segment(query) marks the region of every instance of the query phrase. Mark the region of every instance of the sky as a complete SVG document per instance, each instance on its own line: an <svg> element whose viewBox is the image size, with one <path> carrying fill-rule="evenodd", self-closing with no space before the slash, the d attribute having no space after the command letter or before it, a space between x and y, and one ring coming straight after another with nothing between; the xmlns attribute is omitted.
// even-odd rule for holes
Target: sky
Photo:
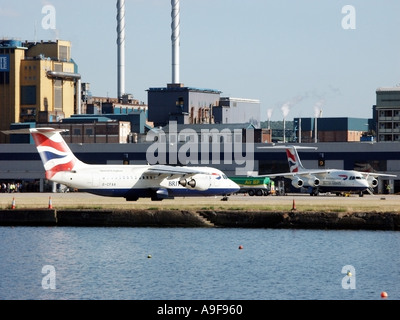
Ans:
<svg viewBox="0 0 400 320"><path fill-rule="evenodd" d="M400 0L394 0L209 0L180 0L180 82L189 87L214 89L221 91L221 96L259 100L261 105L261 121L292 120L296 117L337 117L372 118L372 106L376 103L376 90L381 87L394 87L400 85ZM117 97L117 17L116 0L52 0L0 0L0 39L12 39L33 41L66 40L71 41L71 56L78 65L83 82L90 83L92 96ZM147 89L155 87L165 87L172 82L171 0L126 0L126 93L132 94L134 98L147 104ZM49 6L54 9L50 15Z"/></svg>

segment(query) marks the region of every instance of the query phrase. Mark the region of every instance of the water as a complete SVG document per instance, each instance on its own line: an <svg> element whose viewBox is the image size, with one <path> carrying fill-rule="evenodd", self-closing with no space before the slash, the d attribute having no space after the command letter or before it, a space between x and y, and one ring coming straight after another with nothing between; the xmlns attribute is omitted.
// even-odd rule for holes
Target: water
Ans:
<svg viewBox="0 0 400 320"><path fill-rule="evenodd" d="M400 300L400 233L388 231L348 231L260 229L173 228L80 228L58 227L0 227L0 300L105 300L315 300L381 300L380 293L386 290L389 300ZM352 276L348 278L342 268L347 265L353 266ZM341 282L345 278L349 288L344 290Z"/></svg>

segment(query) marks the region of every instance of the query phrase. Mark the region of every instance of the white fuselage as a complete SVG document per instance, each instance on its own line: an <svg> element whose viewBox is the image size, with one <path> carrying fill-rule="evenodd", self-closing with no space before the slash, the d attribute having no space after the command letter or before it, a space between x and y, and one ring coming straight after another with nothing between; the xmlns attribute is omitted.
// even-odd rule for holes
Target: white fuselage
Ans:
<svg viewBox="0 0 400 320"><path fill-rule="evenodd" d="M370 186L368 181L363 175L358 172L349 170L327 170L327 172L322 174L318 173L305 174L305 172L299 172L299 174L292 177L292 184L296 187L307 187L318 188L319 191L324 192L361 192L367 190ZM302 184L298 182L301 180Z"/></svg>
<svg viewBox="0 0 400 320"><path fill-rule="evenodd" d="M187 180L183 175L152 173L147 170L152 166L126 165L85 165L70 171L57 172L51 180L69 187L78 189L82 191L105 196L123 197L134 200L139 197L170 198L176 196L194 196L227 195L237 191L238 187L234 182L229 179L220 171L214 168L195 168L204 171L204 174L187 175Z"/></svg>

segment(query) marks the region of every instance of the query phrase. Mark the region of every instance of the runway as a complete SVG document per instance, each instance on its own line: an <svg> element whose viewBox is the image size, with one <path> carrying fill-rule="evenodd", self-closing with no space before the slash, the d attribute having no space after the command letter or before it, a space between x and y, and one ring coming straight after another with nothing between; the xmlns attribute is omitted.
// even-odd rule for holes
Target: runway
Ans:
<svg viewBox="0 0 400 320"><path fill-rule="evenodd" d="M73 209L77 208L94 209L164 209L195 210L207 209L218 210L257 211L290 211L294 209L299 212L313 212L317 211L330 212L387 212L396 213L400 212L400 195L366 195L362 197L355 195L345 197L333 195L320 195L316 197L300 194L288 194L284 196L272 196L252 197L242 194L230 196L227 201L222 201L222 197L197 197L177 198L172 200L154 201L147 199L140 199L135 202L129 202L122 198L103 197L86 193L75 192L71 193L0 193L0 209L6 209L11 208L13 201L16 208L45 208L50 207L61 209Z"/></svg>

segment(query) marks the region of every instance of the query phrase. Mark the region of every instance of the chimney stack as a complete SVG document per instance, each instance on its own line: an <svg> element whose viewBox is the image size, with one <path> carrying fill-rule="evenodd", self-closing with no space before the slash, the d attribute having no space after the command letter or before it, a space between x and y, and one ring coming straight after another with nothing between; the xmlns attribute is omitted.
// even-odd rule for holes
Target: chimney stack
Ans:
<svg viewBox="0 0 400 320"><path fill-rule="evenodd" d="M172 15L172 25L171 23L172 34L171 38L172 42L172 84L179 84L180 82L179 76L180 70L179 71L180 49L180 11L179 0L171 0L172 10L171 17Z"/></svg>
<svg viewBox="0 0 400 320"><path fill-rule="evenodd" d="M118 98L121 102L123 96L125 93L125 0L117 0L117 32L118 36L117 40L118 56L117 60L118 68Z"/></svg>

